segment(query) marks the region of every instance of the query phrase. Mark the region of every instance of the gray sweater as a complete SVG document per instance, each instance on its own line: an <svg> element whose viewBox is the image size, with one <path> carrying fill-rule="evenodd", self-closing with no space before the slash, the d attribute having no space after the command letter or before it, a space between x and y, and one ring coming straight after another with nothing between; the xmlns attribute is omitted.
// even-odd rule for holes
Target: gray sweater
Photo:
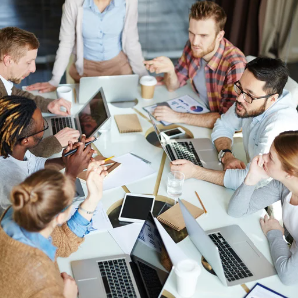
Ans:
<svg viewBox="0 0 298 298"><path fill-rule="evenodd" d="M243 183L234 193L230 201L228 209L228 215L235 217L240 217L251 214L268 206L280 200L282 205L285 199L290 192L280 181L272 180L269 184L261 188L255 189L255 186L248 186ZM272 230L267 233L267 238L269 242L270 250L274 265L280 279L285 285L292 285L298 283L298 254L297 250L292 254L287 243L284 240L282 232L278 230Z"/></svg>

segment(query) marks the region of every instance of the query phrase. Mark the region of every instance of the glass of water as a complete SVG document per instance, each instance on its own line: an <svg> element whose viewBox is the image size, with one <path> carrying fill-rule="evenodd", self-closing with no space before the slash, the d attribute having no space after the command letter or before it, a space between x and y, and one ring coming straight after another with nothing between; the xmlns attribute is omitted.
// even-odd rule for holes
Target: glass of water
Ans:
<svg viewBox="0 0 298 298"><path fill-rule="evenodd" d="M176 204L178 199L182 194L182 189L185 177L185 175L181 172L177 171L173 171L168 174L167 187L167 193L169 197L175 200L175 202Z"/></svg>

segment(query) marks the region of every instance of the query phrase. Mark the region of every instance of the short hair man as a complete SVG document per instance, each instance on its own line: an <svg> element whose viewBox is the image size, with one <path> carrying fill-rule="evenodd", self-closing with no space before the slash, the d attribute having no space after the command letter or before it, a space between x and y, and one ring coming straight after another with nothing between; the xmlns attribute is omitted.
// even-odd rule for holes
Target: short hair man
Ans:
<svg viewBox="0 0 298 298"><path fill-rule="evenodd" d="M256 155L261 154L268 153L271 145L275 137L284 131L293 130L298 130L298 117L297 112L292 102L291 94L287 90L283 89L288 79L288 72L286 67L282 61L277 59L259 57L248 63L244 72L240 80L236 82L234 86L237 96L236 103L224 114L216 121L211 137L219 153L219 159L223 164L225 171L215 171L196 166L190 162L183 160L177 160L172 162L171 169L184 172L187 178L195 178L213 183L234 189L238 188L244 180L249 168L249 164L245 167L244 163L234 157L232 151L231 152L234 132L242 128L244 149L249 163Z"/></svg>
<svg viewBox="0 0 298 298"><path fill-rule="evenodd" d="M56 100L50 99L46 99L40 96L35 96L28 92L13 87L13 83L19 84L23 79L36 70L35 62L39 45L39 42L34 34L15 27L7 27L0 30L0 98L9 95L16 95L28 98L34 100L36 104L42 112L49 112L66 116L70 114L71 103L61 98ZM49 137L43 140L36 148L32 149L37 156L47 157L52 155L61 151L62 147L67 146L68 141L76 142L79 136L79 131L69 128L65 128L59 132L54 136ZM60 109L62 106L66 108L67 112L62 112Z"/></svg>
<svg viewBox="0 0 298 298"><path fill-rule="evenodd" d="M37 146L42 140L44 132L48 127L34 101L20 96L8 96L0 99L0 194L0 213L10 205L9 196L11 191L14 186L20 183L28 176L46 166L54 165L59 168L66 167L66 171L71 177L75 178L81 171L87 167L89 162L92 158L93 150L88 146L84 149L85 136L82 137L82 143L77 144L78 148L77 152L71 156L51 159L47 159L33 155L29 150ZM71 143L64 152L65 153L73 147Z"/></svg>
<svg viewBox="0 0 298 298"><path fill-rule="evenodd" d="M236 97L233 93L233 83L239 80L244 70L246 62L244 55L241 51L224 38L224 27L226 20L226 15L223 9L214 2L206 1L199 1L192 5L189 17L189 39L186 44L181 58L175 68L169 57L159 57L144 63L150 72L160 73L164 72L164 82L170 92L186 84L187 80L190 79L193 87L211 113L201 114L179 113L174 111L168 107L162 106L157 107L153 114L158 121L162 120L174 123L184 123L204 127L213 128L214 124L221 114L226 112L235 101Z"/></svg>

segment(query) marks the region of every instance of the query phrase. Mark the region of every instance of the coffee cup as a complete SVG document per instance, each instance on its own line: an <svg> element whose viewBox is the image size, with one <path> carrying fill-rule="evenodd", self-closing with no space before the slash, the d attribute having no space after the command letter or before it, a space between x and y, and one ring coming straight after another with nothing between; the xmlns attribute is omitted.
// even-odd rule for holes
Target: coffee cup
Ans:
<svg viewBox="0 0 298 298"><path fill-rule="evenodd" d="M175 265L175 271L177 283L177 288L178 294L182 297L188 298L193 296L196 290L197 281L200 274L201 270L198 263L194 260L190 259L186 259L179 262L178 263L176 267Z"/></svg>
<svg viewBox="0 0 298 298"><path fill-rule="evenodd" d="M57 89L57 96L58 98L62 98L68 101L72 102L73 100L73 95L74 97L73 90L71 87L65 86L59 86Z"/></svg>
<svg viewBox="0 0 298 298"><path fill-rule="evenodd" d="M157 83L157 81L155 77L151 76L144 76L140 79L141 89L141 94L142 98L147 99L152 99L154 95L155 86Z"/></svg>

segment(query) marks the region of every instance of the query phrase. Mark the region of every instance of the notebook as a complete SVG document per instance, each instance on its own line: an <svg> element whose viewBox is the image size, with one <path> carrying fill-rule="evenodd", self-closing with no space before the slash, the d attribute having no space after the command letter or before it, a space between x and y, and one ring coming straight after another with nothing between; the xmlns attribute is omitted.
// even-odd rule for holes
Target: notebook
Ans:
<svg viewBox="0 0 298 298"><path fill-rule="evenodd" d="M181 210L179 206L179 203L178 203L157 217L157 219L161 222L178 231L183 230L181 229L185 228L185 224ZM205 212L203 210L188 202L184 200L182 200L182 201L188 210L192 215L195 219L196 218L203 214Z"/></svg>
<svg viewBox="0 0 298 298"><path fill-rule="evenodd" d="M142 128L137 115L135 114L124 114L120 115L116 115L114 116L118 129L120 133L140 132L142 132Z"/></svg>
<svg viewBox="0 0 298 298"><path fill-rule="evenodd" d="M106 164L115 163L107 167L107 171L109 174L121 165L121 163L116 162L111 159L106 162ZM87 170L85 170L78 174L80 175L76 176L81 179L86 181L87 177ZM98 155L94 158L97 161L106 159L106 157Z"/></svg>

